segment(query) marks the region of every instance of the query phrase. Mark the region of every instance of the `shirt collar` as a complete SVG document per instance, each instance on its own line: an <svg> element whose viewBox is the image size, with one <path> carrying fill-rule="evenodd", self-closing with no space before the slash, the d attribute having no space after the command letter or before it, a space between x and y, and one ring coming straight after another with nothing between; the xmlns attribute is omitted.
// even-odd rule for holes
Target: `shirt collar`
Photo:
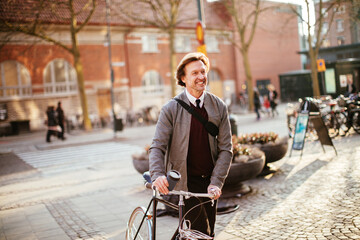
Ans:
<svg viewBox="0 0 360 240"><path fill-rule="evenodd" d="M187 90L188 89L185 89L186 95L191 104L194 104L192 105L196 106L196 99L198 98L196 98L190 94ZM200 99L200 108L202 108L204 101L205 90L200 97L197 99Z"/></svg>

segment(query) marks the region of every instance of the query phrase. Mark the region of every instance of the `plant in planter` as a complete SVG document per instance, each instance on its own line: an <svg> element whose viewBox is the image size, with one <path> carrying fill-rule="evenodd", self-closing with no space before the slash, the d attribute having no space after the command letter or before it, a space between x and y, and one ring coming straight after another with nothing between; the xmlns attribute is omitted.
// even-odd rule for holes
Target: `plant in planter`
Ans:
<svg viewBox="0 0 360 240"><path fill-rule="evenodd" d="M234 137L233 142L244 144L250 144L258 148L265 153L266 163L263 171L260 175L265 175L272 172L267 164L273 162L277 161L283 158L287 152L288 146L288 137L286 136L280 138L277 133L271 132L266 133L260 133L244 134L237 137Z"/></svg>
<svg viewBox="0 0 360 240"><path fill-rule="evenodd" d="M146 145L143 152L134 154L132 156L133 164L135 168L138 172L142 174L147 171L149 170L149 152L150 145Z"/></svg>
<svg viewBox="0 0 360 240"><path fill-rule="evenodd" d="M251 179L259 174L263 168L265 163L265 154L259 149L253 146L249 145L239 144L234 144L233 147L233 157L228 176L225 181L225 185L230 185L237 184L240 182Z"/></svg>
<svg viewBox="0 0 360 240"><path fill-rule="evenodd" d="M265 164L265 155L262 151L255 147L251 145L246 145L238 143L234 143L234 139L236 142L236 138L233 138L233 157L232 161L227 178L226 178L223 190L223 198L235 196L243 195L251 191L250 187L241 182L248 180L257 176L262 170Z"/></svg>

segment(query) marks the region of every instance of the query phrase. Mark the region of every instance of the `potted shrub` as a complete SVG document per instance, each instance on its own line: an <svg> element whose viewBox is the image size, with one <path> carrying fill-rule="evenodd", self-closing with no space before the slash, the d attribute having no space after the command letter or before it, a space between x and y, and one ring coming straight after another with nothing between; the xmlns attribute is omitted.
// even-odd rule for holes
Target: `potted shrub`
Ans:
<svg viewBox="0 0 360 240"><path fill-rule="evenodd" d="M242 195L247 193L252 190L248 186L243 184L242 182L248 180L257 176L262 170L265 164L265 154L259 149L253 146L249 145L240 144L233 141L233 157L229 172L224 184L223 193L223 197L227 197L231 196Z"/></svg>
<svg viewBox="0 0 360 240"><path fill-rule="evenodd" d="M241 144L250 144L258 148L265 153L266 161L264 169L262 175L266 175L266 171L274 172L270 171L270 167L266 164L277 161L283 158L286 154L288 147L288 137L286 136L280 138L277 133L271 132L266 133L261 133L243 134L238 137L234 136L235 140L234 141Z"/></svg>
<svg viewBox="0 0 360 240"><path fill-rule="evenodd" d="M150 145L146 145L143 152L134 154L132 156L133 164L136 170L141 174L149 170L149 152Z"/></svg>

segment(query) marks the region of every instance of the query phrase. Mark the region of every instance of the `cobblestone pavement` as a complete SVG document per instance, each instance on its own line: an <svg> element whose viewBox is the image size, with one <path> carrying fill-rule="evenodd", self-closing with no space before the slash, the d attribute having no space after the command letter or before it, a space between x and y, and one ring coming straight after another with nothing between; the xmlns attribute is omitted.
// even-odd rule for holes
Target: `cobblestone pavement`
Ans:
<svg viewBox="0 0 360 240"><path fill-rule="evenodd" d="M224 199L223 203L229 205L239 204L240 208L235 212L218 216L216 226L216 240L312 239L360 239L360 135L353 135L333 140L338 153L337 157L331 147L325 146L325 154L319 142L306 141L302 157L299 151L292 151L292 157L287 156L271 165L277 170L274 174L256 178L243 182L252 188L252 192L244 196ZM12 168L0 178L0 240L45 239L116 239L123 240L125 236L126 223L131 212L138 205L146 206L151 196L151 191L144 189L140 175L134 170L130 157L120 153L117 160L116 152L109 155L104 152L103 157L110 161L98 162L99 156L88 161L74 159L80 167L75 172L61 166L58 172L49 174L47 168L34 169L29 168L30 172L17 172ZM65 142L55 141L50 145L44 143L44 134L38 134L0 139L0 153L18 157L28 153L42 153L55 149L63 149L68 152L73 147L86 145L93 150L97 147L103 151L105 146L124 145L124 143L141 147L150 141L154 128L129 129L121 132L116 140L112 139L112 132L107 131L88 134L70 135ZM254 123L255 114L239 117L239 131L265 131L262 129L273 129L278 122L284 123L284 117L276 119L266 119ZM178 221L174 217L165 216L158 219L158 240L169 240ZM287 133L283 125L274 132ZM76 156L80 154L82 148L77 148ZM23 166L20 171L26 171L27 167Z"/></svg>
<svg viewBox="0 0 360 240"><path fill-rule="evenodd" d="M240 210L231 214L223 215L218 218L218 229L224 237L223 239L322 239L360 239L360 136L351 136L351 141L334 140L334 144L339 152L337 157L332 148L325 147L326 153L324 154L318 142L305 142L304 154L300 160L299 154L293 152L292 157L286 157L277 163L278 171L273 175L263 179L257 178L246 182L254 191L240 198L227 199L228 204L240 204Z"/></svg>

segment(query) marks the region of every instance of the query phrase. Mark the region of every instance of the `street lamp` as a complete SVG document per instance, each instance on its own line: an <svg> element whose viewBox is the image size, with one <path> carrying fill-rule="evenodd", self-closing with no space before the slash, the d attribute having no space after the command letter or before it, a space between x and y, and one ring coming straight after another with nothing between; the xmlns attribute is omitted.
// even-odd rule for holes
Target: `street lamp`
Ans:
<svg viewBox="0 0 360 240"><path fill-rule="evenodd" d="M111 43L110 23L110 0L106 0L106 14L107 30L107 34L108 50L109 66L110 72L111 86L110 90L111 94L111 105L113 118L113 122L114 138L116 135L116 117L114 109L114 89L113 91L114 85L114 75L112 63Z"/></svg>

